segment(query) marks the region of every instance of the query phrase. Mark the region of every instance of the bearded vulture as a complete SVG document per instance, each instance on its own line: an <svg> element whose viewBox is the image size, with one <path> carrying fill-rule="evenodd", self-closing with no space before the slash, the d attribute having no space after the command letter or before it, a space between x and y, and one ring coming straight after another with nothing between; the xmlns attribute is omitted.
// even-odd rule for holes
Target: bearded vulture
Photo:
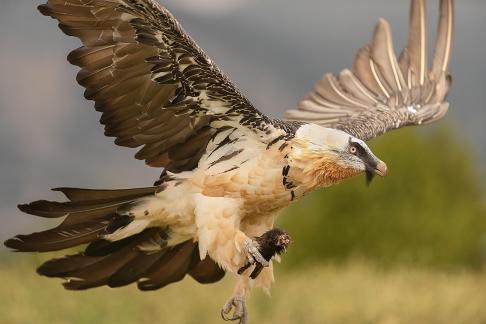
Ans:
<svg viewBox="0 0 486 324"><path fill-rule="evenodd" d="M52 229L28 235L18 235L4 243L8 248L23 252L48 252L86 245L83 252L48 261L36 270L43 276L65 278L64 287L73 291L106 285L115 288L136 282L140 290L155 290L184 278L187 274L200 283L214 283L230 272L236 276L234 293L221 311L225 319L247 322L245 299L252 287L269 288L273 280L272 262L263 257L256 238L272 229L277 215L292 202L317 188L326 187L360 174L386 176L387 165L375 156L364 142L389 131L411 125L429 124L442 118L450 106L444 101L452 81L448 72L453 38L453 0L440 0L440 18L433 62L428 66L427 20L424 0L412 0L408 44L397 59L393 46L390 25L385 19L379 19L371 43L358 51L352 68L336 75L326 74L296 109L287 112L285 120L271 119L256 109L187 34L167 9L154 0L49 0L39 7L40 12L57 20L62 31L81 40L82 46L69 54L68 61L81 68L76 80L86 89L85 97L94 102L107 136L114 137L117 145L132 148L142 147L135 157L164 171L152 187L116 190L97 190L70 188L56 188L67 197L67 202L38 201L18 206L22 212L46 218L63 218L61 224ZM250 275L256 266L264 266L258 278Z"/></svg>

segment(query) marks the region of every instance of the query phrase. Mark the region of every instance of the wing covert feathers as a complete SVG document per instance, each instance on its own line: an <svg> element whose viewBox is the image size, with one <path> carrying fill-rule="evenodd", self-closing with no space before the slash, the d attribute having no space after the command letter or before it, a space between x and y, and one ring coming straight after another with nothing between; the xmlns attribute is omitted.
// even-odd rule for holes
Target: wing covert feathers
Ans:
<svg viewBox="0 0 486 324"><path fill-rule="evenodd" d="M95 109L102 113L101 122L105 127L105 135L115 138L115 144L133 148L142 146L136 157L155 167L163 167L172 172L186 171L195 168L200 157L204 154L207 143L220 127L227 126L245 129L247 134L255 134L263 143L283 134L284 130L253 107L231 82L185 32L173 16L155 0L49 0L39 7L40 13L58 19L60 29L66 34L80 39L84 46L71 52L68 57L69 62L82 68L77 76L78 83L86 88L85 97L95 101Z"/></svg>
<svg viewBox="0 0 486 324"><path fill-rule="evenodd" d="M327 127L338 128L364 140L368 140L391 130L406 126L430 123L441 119L447 112L449 105L444 100L449 90L451 80L448 71L453 40L453 0L440 0L440 16L433 63L430 71L428 64L427 18L425 4L425 0L412 0L410 14L410 24L408 45L402 52L398 60L395 54L390 25L385 19L380 19L375 29L371 43L359 50L355 58L352 71L344 70L337 77L327 73L316 85L314 89L304 100L299 103L298 110L289 110L285 116L289 119L316 123Z"/></svg>

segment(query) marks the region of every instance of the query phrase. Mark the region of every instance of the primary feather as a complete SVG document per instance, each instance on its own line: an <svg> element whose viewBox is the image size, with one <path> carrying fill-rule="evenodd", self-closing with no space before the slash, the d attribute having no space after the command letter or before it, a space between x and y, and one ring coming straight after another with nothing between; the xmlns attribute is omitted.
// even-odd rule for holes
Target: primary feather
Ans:
<svg viewBox="0 0 486 324"><path fill-rule="evenodd" d="M345 70L337 76L327 74L316 84L314 89L299 105L297 110L291 110L286 113L287 119L306 121L343 130L363 140L369 140L388 131L406 126L426 124L440 120L446 113L450 104L444 101L450 86L450 77L448 70L452 45L453 17L453 0L440 0L440 18L433 64L430 71L428 65L427 18L424 0L412 0L410 16L410 24L408 45L397 60L394 52L390 25L386 20L380 19L376 27L371 44L359 50L354 62L353 71Z"/></svg>

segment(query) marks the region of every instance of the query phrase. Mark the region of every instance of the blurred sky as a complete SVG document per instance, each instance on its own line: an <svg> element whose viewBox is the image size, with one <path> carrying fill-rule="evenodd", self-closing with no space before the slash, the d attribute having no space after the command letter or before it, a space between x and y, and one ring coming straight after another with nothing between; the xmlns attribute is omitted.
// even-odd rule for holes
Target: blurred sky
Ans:
<svg viewBox="0 0 486 324"><path fill-rule="evenodd" d="M40 15L36 9L42 0L0 0L0 160L0 241L16 233L39 230L40 220L16 211L16 203L39 199L55 199L60 197L49 192L48 188L64 186L111 188L151 185L160 170L145 168L143 163L132 158L134 151L114 146L111 139L104 137L102 128L98 123L99 115L82 96L83 89L75 83L76 68L69 65L65 58L69 51L79 46L79 41L61 34L54 21ZM351 66L356 50L369 42L374 25L379 17L385 16L394 26L395 47L398 51L405 44L409 2L404 0L259 0L165 0L161 2L168 7L198 43L218 64L260 110L275 117L281 116L286 109L293 108L324 72L336 72ZM446 120L475 152L482 166L486 167L486 103L484 98L486 94L486 0L461 0L456 2L456 39L451 70L454 82L450 98L451 110ZM435 32L438 1L428 1L431 30Z"/></svg>

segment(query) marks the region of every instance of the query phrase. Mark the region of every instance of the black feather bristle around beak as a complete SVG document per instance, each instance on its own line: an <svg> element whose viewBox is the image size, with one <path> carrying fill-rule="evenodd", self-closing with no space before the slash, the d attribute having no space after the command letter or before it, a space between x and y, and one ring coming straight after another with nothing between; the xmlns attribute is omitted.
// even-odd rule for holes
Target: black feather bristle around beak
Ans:
<svg viewBox="0 0 486 324"><path fill-rule="evenodd" d="M374 171L366 170L366 185L369 186L374 178L375 174Z"/></svg>

